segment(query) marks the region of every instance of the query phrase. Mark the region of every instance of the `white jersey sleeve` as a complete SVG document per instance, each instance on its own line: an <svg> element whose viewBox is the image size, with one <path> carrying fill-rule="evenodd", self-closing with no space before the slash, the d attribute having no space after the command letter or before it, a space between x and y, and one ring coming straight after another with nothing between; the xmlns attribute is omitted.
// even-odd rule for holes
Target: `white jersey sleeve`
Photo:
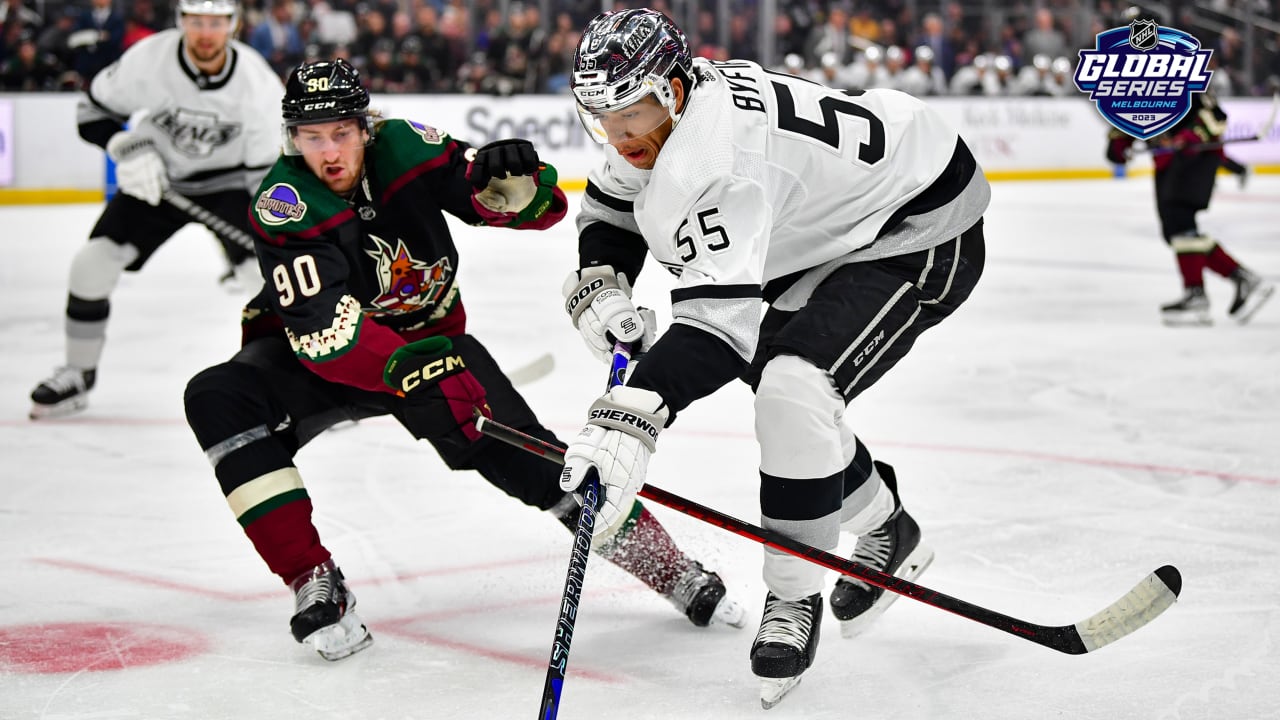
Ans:
<svg viewBox="0 0 1280 720"><path fill-rule="evenodd" d="M229 44L227 61L218 76L202 75L185 56L181 30L168 29L138 42L95 78L78 107L77 118L84 138L103 145L110 135L132 120L132 129L152 136L169 172L172 186L179 192L197 195L229 189L255 189L280 153L280 104L284 85L257 51L235 40Z"/></svg>

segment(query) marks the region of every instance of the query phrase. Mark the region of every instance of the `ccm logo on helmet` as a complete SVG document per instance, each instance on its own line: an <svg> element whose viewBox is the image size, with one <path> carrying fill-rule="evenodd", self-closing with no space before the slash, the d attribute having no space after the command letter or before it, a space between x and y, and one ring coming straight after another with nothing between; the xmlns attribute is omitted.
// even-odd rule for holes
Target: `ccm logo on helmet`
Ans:
<svg viewBox="0 0 1280 720"><path fill-rule="evenodd" d="M567 300L565 308L567 313L572 313L578 304L602 288L605 281L601 278L595 278L587 284L580 288L576 295Z"/></svg>
<svg viewBox="0 0 1280 720"><path fill-rule="evenodd" d="M336 101L325 101L327 102L308 103L303 106L303 111L310 111L328 109L336 107Z"/></svg>

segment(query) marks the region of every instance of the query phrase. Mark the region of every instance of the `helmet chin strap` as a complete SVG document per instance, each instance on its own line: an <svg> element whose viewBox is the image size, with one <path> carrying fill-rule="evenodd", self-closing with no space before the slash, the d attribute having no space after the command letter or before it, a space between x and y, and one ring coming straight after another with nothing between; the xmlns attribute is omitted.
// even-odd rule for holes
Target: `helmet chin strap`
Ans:
<svg viewBox="0 0 1280 720"><path fill-rule="evenodd" d="M655 94L658 98L660 103L665 107L672 121L672 129L678 124L689 104L689 95L688 88L684 88L682 83L684 107L677 111L677 100L671 78L667 78L662 84L655 86Z"/></svg>

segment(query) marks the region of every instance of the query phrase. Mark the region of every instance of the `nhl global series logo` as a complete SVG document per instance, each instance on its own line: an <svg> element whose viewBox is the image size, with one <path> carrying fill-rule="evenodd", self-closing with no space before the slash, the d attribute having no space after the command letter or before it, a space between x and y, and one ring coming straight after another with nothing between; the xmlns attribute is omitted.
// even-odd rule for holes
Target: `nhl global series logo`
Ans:
<svg viewBox="0 0 1280 720"><path fill-rule="evenodd" d="M1116 128L1138 139L1146 140L1167 130L1180 121L1189 112L1192 93L1206 91L1213 71L1207 69L1212 50L1203 50L1198 40L1186 32L1161 26L1150 20L1136 20L1127 27L1114 28L1097 35L1095 49L1081 49L1074 80L1079 91L1089 93L1103 117Z"/></svg>

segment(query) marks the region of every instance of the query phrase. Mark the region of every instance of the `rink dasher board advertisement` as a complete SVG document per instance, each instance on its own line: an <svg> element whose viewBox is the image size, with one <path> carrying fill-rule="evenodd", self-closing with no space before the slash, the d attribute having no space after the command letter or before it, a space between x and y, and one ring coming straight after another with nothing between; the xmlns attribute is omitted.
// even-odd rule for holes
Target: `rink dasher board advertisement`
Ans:
<svg viewBox="0 0 1280 720"><path fill-rule="evenodd" d="M1057 98L928 98L928 102L937 108L964 138L989 176L1063 177L1090 171L1103 178L1109 170L1104 157L1108 125L1085 96ZM567 189L581 189L589 171L602 161L602 149L590 141L580 125L571 99L568 95L500 97L472 95L380 95L373 98L373 106L389 117L403 117L425 123L477 145L499 138L516 136L530 138L547 160L556 165ZM103 191L105 184L105 156L101 149L79 139L75 121L76 94L0 94L0 102L13 106L12 130L5 138L14 173L9 187L34 191L74 189ZM1254 136L1271 113L1271 98L1224 98L1221 102L1229 114L1227 138ZM1233 158L1248 165L1280 166L1280 133L1274 129L1266 142L1231 142L1226 149ZM1141 158L1130 166L1142 167Z"/></svg>

